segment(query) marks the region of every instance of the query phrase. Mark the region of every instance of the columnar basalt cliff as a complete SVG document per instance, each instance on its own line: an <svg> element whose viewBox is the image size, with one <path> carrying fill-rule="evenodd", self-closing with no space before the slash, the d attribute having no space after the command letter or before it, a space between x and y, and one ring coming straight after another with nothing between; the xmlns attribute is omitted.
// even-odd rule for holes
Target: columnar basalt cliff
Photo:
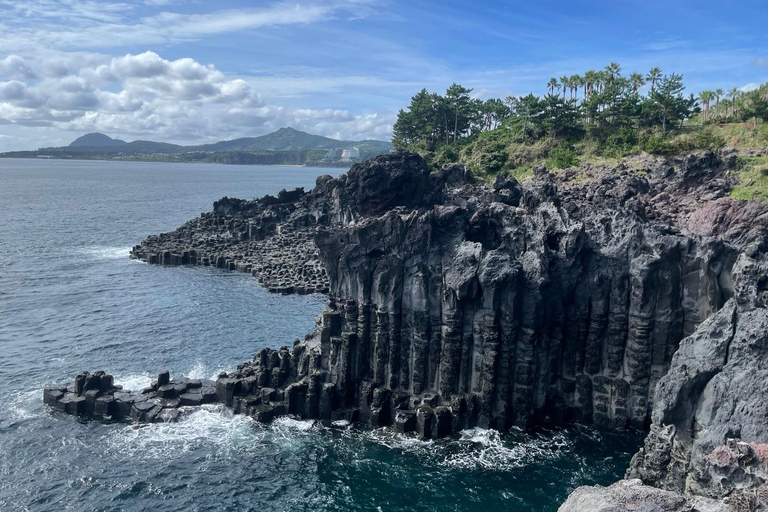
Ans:
<svg viewBox="0 0 768 512"><path fill-rule="evenodd" d="M237 412L265 420L284 414L321 419L347 419L375 427L388 426L426 438L441 437L474 425L498 429L576 422L621 428L629 425L652 429L644 449L635 458L629 475L666 489L721 498L727 491L710 492L724 467L714 450L736 450L743 467L759 466L768 432L757 427L762 408L736 399L740 387L760 393L762 364L766 350L759 341L766 285L763 253L768 245L768 208L761 204L732 201L727 197L735 155L706 152L675 159L643 158L617 169L584 168L555 176L540 168L529 186L501 177L492 185L472 183L464 165L451 165L432 175L418 155L395 153L357 165L340 177L321 176L312 192L299 190L252 201L221 199L210 212L168 234L151 237L133 249L132 256L150 263L208 265L253 273L271 290L285 293L329 290L329 301L315 331L289 349L265 350L216 382L217 399ZM763 472L748 470L750 477L731 477L735 489L761 482ZM726 377L746 366L743 384L728 383ZM729 447L727 439L740 437L756 445ZM730 414L718 409L725 403L732 405ZM744 331L742 344L733 333Z"/></svg>

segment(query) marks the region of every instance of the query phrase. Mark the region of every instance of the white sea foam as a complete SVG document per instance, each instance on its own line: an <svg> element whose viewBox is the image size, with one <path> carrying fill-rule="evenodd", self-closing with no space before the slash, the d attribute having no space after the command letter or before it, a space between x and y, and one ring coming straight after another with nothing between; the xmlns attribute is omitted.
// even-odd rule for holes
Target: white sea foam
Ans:
<svg viewBox="0 0 768 512"><path fill-rule="evenodd" d="M348 430L351 437L361 435L366 439L391 449L413 454L438 466L462 469L485 469L497 471L509 471L532 464L541 460L560 458L569 450L570 444L566 436L560 432L545 436L532 436L516 432L514 438L507 437L494 430L475 428L462 431L459 439L433 440L421 440L411 435L397 434L387 427L360 434L353 429Z"/></svg>
<svg viewBox="0 0 768 512"><path fill-rule="evenodd" d="M311 430L316 425L316 421L312 420L299 420L286 416L282 416L274 419L273 426L277 429L281 429L294 430L304 432Z"/></svg>
<svg viewBox="0 0 768 512"><path fill-rule="evenodd" d="M42 397L43 393L42 389L34 389L17 393L10 396L7 408L8 418L15 421L30 419L38 415L41 409Z"/></svg>
<svg viewBox="0 0 768 512"><path fill-rule="evenodd" d="M194 379L201 379L216 380L219 374L223 371L227 371L227 369L223 367L218 367L212 370L208 366L202 362L198 361L186 375L187 378Z"/></svg>
<svg viewBox="0 0 768 512"><path fill-rule="evenodd" d="M367 439L392 449L399 450L406 452L420 452L433 445L435 441L429 440L421 440L414 437L396 433L390 428L383 427L363 434Z"/></svg>
<svg viewBox="0 0 768 512"><path fill-rule="evenodd" d="M220 405L205 405L195 409L187 416L178 422L154 424L139 426L121 426L108 434L107 445L117 455L133 459L138 458L145 460L160 460L176 458L201 446L216 447L216 453L225 456L234 451L255 450L264 435L263 430L255 428L256 423L247 416L230 414Z"/></svg>
<svg viewBox="0 0 768 512"><path fill-rule="evenodd" d="M563 433L554 433L545 437L533 436L522 439L518 442L504 440L498 431L479 428L473 428L460 432L459 450L454 453L448 453L440 464L449 467L470 469L477 468L500 470L511 470L529 465L537 461L545 459L552 459L562 456L564 448L568 448L569 442Z"/></svg>
<svg viewBox="0 0 768 512"><path fill-rule="evenodd" d="M78 249L76 252L91 256L95 259L119 259L128 257L131 249L131 247L104 246L90 246Z"/></svg>
<svg viewBox="0 0 768 512"><path fill-rule="evenodd" d="M131 374L123 376L117 375L114 376L114 383L123 386L123 389L133 391L140 390L151 385L152 381L157 377L143 372L142 374Z"/></svg>

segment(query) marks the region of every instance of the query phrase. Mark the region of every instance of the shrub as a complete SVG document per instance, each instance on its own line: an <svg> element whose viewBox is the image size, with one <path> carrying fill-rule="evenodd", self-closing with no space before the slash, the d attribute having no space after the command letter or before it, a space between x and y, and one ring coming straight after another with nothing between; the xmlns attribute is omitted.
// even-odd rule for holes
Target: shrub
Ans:
<svg viewBox="0 0 768 512"><path fill-rule="evenodd" d="M621 157L627 154L637 151L638 136L635 130L627 126L621 126L618 130L614 131L607 136L603 144L602 153L607 156L616 157Z"/></svg>
<svg viewBox="0 0 768 512"><path fill-rule="evenodd" d="M561 169L578 165L579 162L578 155L572 145L566 142L562 142L549 152L548 166L557 169Z"/></svg>
<svg viewBox="0 0 768 512"><path fill-rule="evenodd" d="M652 134L642 139L639 145L641 150L651 154L668 154L671 149L666 138L659 134Z"/></svg>

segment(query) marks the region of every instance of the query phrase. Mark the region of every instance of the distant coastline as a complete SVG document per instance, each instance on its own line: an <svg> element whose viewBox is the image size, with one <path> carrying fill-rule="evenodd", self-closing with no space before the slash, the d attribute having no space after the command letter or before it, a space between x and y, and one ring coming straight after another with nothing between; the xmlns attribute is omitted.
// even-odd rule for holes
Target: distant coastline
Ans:
<svg viewBox="0 0 768 512"><path fill-rule="evenodd" d="M0 159L17 160L36 160L93 161L118 162L155 163L169 163L200 164L211 163L221 165L250 165L280 167L293 167L306 168L310 167L325 168L333 168L348 169L357 162L311 162L298 164L276 163L223 162L204 160L172 160L159 158L155 159L151 158L124 158L83 156L69 156L31 155L21 155L15 154L23 152L10 152L0 154Z"/></svg>
<svg viewBox="0 0 768 512"><path fill-rule="evenodd" d="M0 154L0 158L25 158L83 160L165 162L194 163L198 162L243 165L268 165L348 168L355 162L365 160L390 151L392 146L391 142L375 140L349 141L338 140L311 134L290 128L281 128L275 132L259 137L234 139L196 146L183 146L169 143L139 140L128 142L99 133L92 133L81 136L67 146L44 148L32 151L13 151Z"/></svg>

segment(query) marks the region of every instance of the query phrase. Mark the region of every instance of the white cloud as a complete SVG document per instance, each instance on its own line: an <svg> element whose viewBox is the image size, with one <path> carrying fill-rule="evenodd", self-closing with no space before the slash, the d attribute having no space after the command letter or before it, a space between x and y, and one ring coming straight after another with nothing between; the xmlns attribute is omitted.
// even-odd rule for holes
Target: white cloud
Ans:
<svg viewBox="0 0 768 512"><path fill-rule="evenodd" d="M77 70L67 61L56 67L53 62L40 62L40 74L27 73L27 62L20 56L12 55L1 61L4 66L0 71L8 80L0 81L0 123L47 128L52 132L68 131L77 133L98 131L129 139L145 139L184 143L198 143L263 133L286 125L324 135L347 139L388 137L394 118L374 113L356 114L344 109L320 109L292 108L265 104L250 84L241 78L229 77L212 65L203 64L189 58L167 60L152 51L109 58L94 56L84 60L85 65ZM0 146L11 143L0 140Z"/></svg>
<svg viewBox="0 0 768 512"><path fill-rule="evenodd" d="M73 49L123 47L134 45L158 45L197 40L206 36L248 30L290 25L304 25L340 16L364 12L368 0L329 0L300 3L292 2L278 2L255 8L219 10L193 14L164 11L148 16L139 16L140 4L70 0L62 2L50 0L0 0L0 6L4 6L13 13L0 22L0 50L17 53L26 50L32 45L39 49ZM149 0L150 7L167 6L172 2Z"/></svg>

